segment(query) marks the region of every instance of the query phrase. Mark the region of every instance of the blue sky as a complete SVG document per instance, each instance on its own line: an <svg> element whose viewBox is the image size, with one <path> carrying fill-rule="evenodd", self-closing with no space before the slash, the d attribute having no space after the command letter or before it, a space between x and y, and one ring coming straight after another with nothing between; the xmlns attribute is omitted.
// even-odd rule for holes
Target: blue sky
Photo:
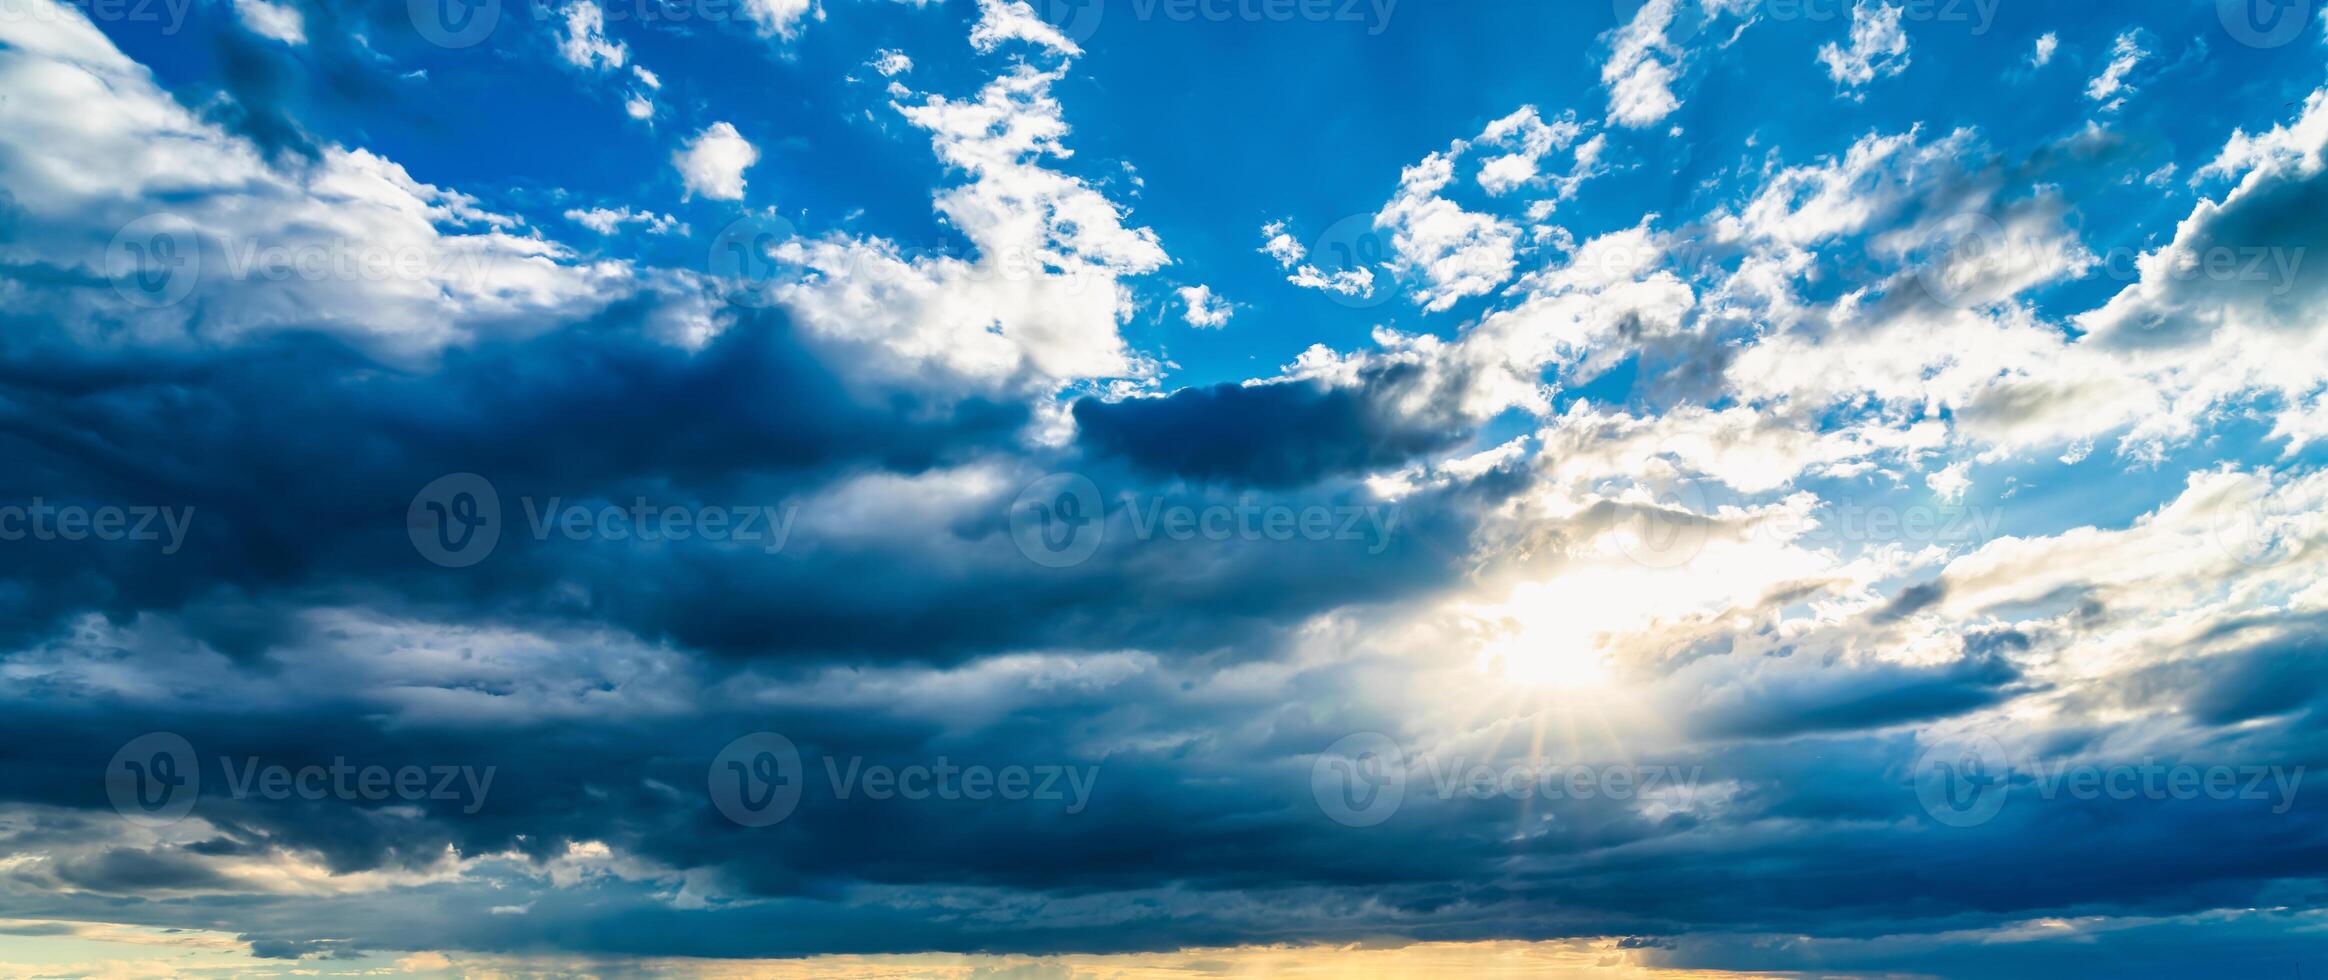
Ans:
<svg viewBox="0 0 2328 980"><path fill-rule="evenodd" d="M1623 0L1579 4L1365 0L157 0L149 4L0 3L0 547L0 880L0 974L27 975L1425 976L2273 976L2328 969L2321 804L2327 410L2328 23L2303 0L2118 4L2000 0Z"/></svg>

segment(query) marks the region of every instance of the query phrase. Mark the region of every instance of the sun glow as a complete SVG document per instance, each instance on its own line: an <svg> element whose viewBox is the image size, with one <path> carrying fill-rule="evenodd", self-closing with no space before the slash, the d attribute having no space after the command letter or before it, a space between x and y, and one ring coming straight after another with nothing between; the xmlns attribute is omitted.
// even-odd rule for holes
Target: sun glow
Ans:
<svg viewBox="0 0 2328 980"><path fill-rule="evenodd" d="M1570 637L1547 637L1523 629L1514 635L1489 645L1482 653L1482 666L1514 682L1531 687L1560 691L1585 691L1606 688L1614 681L1605 654L1589 640Z"/></svg>
<svg viewBox="0 0 2328 980"><path fill-rule="evenodd" d="M1606 587L1609 580L1595 577L1573 577L1553 583L1531 583L1517 587L1505 604L1476 610L1492 631L1480 651L1481 667L1517 683L1546 690L1570 692L1598 691L1611 687L1617 679L1604 644L1609 633L1627 625L1622 599Z"/></svg>

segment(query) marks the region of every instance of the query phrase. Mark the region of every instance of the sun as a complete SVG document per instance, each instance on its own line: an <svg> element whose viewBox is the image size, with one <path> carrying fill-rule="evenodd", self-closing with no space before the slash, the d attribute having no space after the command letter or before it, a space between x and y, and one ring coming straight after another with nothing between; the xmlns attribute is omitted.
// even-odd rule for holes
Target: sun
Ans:
<svg viewBox="0 0 2328 980"><path fill-rule="evenodd" d="M1514 683L1532 688L1561 692L1581 692L1605 689L1613 683L1613 676L1605 653L1588 639L1565 636L1546 636L1525 629L1490 644L1482 652L1483 667Z"/></svg>
<svg viewBox="0 0 2328 980"><path fill-rule="evenodd" d="M1594 590L1584 581L1563 581L1556 585L1541 583L1521 586L1502 604L1477 611L1491 631L1480 649L1480 667L1515 684L1546 691L1577 693L1605 690L1616 680L1604 642L1607 605L1594 606Z"/></svg>

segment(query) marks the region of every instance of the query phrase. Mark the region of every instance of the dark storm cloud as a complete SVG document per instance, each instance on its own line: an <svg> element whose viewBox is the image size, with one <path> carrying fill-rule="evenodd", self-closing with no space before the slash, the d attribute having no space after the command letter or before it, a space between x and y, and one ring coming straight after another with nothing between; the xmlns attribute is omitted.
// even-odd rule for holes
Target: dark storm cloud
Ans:
<svg viewBox="0 0 2328 980"><path fill-rule="evenodd" d="M207 786L198 813L259 847L321 848L335 872L422 865L448 842L470 855L508 849L551 859L571 840L593 840L673 866L712 869L721 883L769 903L685 910L612 880L581 890L537 890L537 883L409 896L351 896L329 913L301 900L252 897L230 917L253 934L294 940L333 936L365 948L396 948L416 928L454 948L521 951L552 947L597 954L779 955L930 950L1104 951L1172 949L1189 943L1342 941L1385 935L1444 940L1729 931L1877 938L1904 928L1960 928L2044 914L2179 915L2268 901L2279 878L2328 866L2328 838L2311 800L2275 814L2269 801L2049 800L2024 780L1992 823L1964 829L1930 822L1907 781L1912 739L1839 737L1742 744L1700 755L1639 760L1682 765L1698 802L1661 818L1620 800L1521 801L1441 795L1419 768L1397 815L1377 828L1336 825L1311 800L1307 758L1232 737L1213 745L1079 757L1074 742L1115 728L1103 703L1155 702L1192 725L1228 732L1251 711L1173 702L1168 692L1138 687L1101 692L965 736L849 711L714 712L673 722L457 734L372 731L345 712L321 711L253 727L247 718L167 716L149 720L187 733L201 755L259 751L285 763L357 762L498 764L489 804L474 815L430 803L422 820L384 819L374 805L228 799ZM839 756L871 765L928 762L941 753L959 764L1085 760L1100 767L1088 810L980 801L835 799L825 784L823 760ZM808 783L800 810L774 828L742 828L718 816L705 793L707 763L732 730L778 727L800 744ZM67 861L77 879L111 891L201 884L180 869L193 855L119 847ZM1098 903L1119 915L927 916L912 899L868 902L864 887L947 890L967 901ZM1320 749L1338 730L1292 705L1260 712L1287 748ZM155 898L109 916L169 921L204 900ZM523 915L485 915L483 905L527 904ZM71 764L100 767L103 745ZM62 725L76 739L98 731Z"/></svg>
<svg viewBox="0 0 2328 980"><path fill-rule="evenodd" d="M287 335L226 350L84 352L32 322L0 344L0 439L18 464L0 480L7 496L56 504L155 506L191 512L189 538L172 554L147 541L20 541L0 557L0 577L21 583L0 598L0 627L21 643L88 609L120 619L147 610L173 611L198 638L245 657L291 638L280 619L290 604L356 600L433 616L605 621L647 637L732 656L782 655L956 658L983 651L1042 645L1208 647L1270 633L1307 612L1403 595L1449 581L1479 503L1518 487L1507 474L1398 506L1374 505L1346 484L1227 499L1184 487L1149 488L1145 474L1068 454L1024 463L1087 471L1105 487L1112 542L1084 566L1059 571L1029 562L1009 538L1008 495L968 508L966 518L921 539L816 538L816 513L778 554L702 542L568 541L540 524L551 501L600 508L633 504L792 507L854 473L910 473L1016 455L1030 415L1023 404L856 391L835 377L778 314L748 312L701 351L680 350L644 332L657 298L647 294L586 323L446 352L435 367L395 367L318 336ZM487 477L502 499L503 536L490 561L472 568L441 570L415 551L404 517L415 493L440 476L466 471ZM1171 509L1256 507L1332 511L1335 535L1322 541L1170 534L1149 519ZM1312 438L1300 424L1238 437L1236 453L1298 457Z"/></svg>
<svg viewBox="0 0 2328 980"><path fill-rule="evenodd" d="M1830 730L1873 728L1955 714L2001 701L2020 674L2010 663L1998 657L1970 656L1932 667L1885 664L1861 666L1780 660L1710 694L1715 699L1700 703L1690 722L1693 731L1713 737L1739 736L1766 737Z"/></svg>
<svg viewBox="0 0 2328 980"><path fill-rule="evenodd" d="M321 148L301 127L293 112L294 91L305 82L304 74L280 43L232 30L219 32L215 42L222 82L229 98L207 107L210 119L229 131L245 138L271 158L281 162L286 155L314 160Z"/></svg>
<svg viewBox="0 0 2328 980"><path fill-rule="evenodd" d="M1269 487L1297 486L1330 477L1401 466L1417 457L1458 445L1470 434L1448 405L1439 404L1418 416L1399 406L1419 393L1427 369L1420 365L1396 363L1368 367L1352 388L1299 380L1257 385L1224 384L1182 390L1161 398L1136 398L1113 402L1085 398L1074 407L1080 438L1097 453L1122 458L1143 471L1187 479Z"/></svg>
<svg viewBox="0 0 2328 980"><path fill-rule="evenodd" d="M2317 617L2257 617L2216 630L2217 636L2236 645L2222 652L2149 668L2130 677L2123 686L2124 696L2137 704L2173 706L2207 726L2234 726L2254 720L2294 714L2307 716L2316 713L2328 686L2319 669L2328 641Z"/></svg>

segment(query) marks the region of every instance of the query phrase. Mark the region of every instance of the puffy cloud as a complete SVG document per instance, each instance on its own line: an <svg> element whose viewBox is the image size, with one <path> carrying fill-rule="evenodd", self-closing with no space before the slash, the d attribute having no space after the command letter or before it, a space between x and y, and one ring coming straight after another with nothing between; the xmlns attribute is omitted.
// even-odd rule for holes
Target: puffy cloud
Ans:
<svg viewBox="0 0 2328 980"><path fill-rule="evenodd" d="M1214 296L1209 286L1201 285L1180 288L1177 293L1185 305L1184 320L1191 326L1201 328L1216 328L1225 326L1233 313L1234 307L1226 301Z"/></svg>
<svg viewBox="0 0 2328 980"><path fill-rule="evenodd" d="M697 195L716 200L742 200L745 188L744 172L759 160L759 151L739 133L731 123L720 121L712 124L690 139L672 156L689 196Z"/></svg>
<svg viewBox="0 0 2328 980"><path fill-rule="evenodd" d="M914 67L912 59L901 51L890 49L881 49L867 64L884 77L894 77L911 71Z"/></svg>
<svg viewBox="0 0 2328 980"><path fill-rule="evenodd" d="M956 100L937 95L895 108L910 124L927 131L939 160L969 179L936 195L935 208L973 247L970 256L909 254L890 241L839 236L786 242L774 254L807 274L775 284L770 293L811 331L875 355L861 358L865 372L900 383L941 390L1001 390L1032 386L1050 388L1075 379L1134 376L1147 370L1124 345L1118 329L1134 308L1123 279L1158 269L1169 259L1152 230L1128 225L1121 209L1089 183L1045 166L1045 160L1066 157L1068 126L1050 88L1062 75L1019 63L988 82L975 98Z"/></svg>
<svg viewBox="0 0 2328 980"><path fill-rule="evenodd" d="M1717 26L1725 18L1740 18L1739 31L1755 19L1751 0L1641 0L1637 6L1629 1L1617 6L1620 13L1630 8L1631 17L1603 37L1610 50L1600 70L1600 80L1609 100L1608 121L1622 127L1638 129L1657 124L1682 106L1674 88L1691 64L1687 43L1698 33Z"/></svg>
<svg viewBox="0 0 2328 980"><path fill-rule="evenodd" d="M1901 24L1904 8L1886 4L1878 0L1857 0L1853 6L1848 48L1829 43L1821 47L1818 60L1827 67L1830 78L1845 90L1859 88L1878 78L1896 76L1909 67L1908 41Z"/></svg>
<svg viewBox="0 0 2328 980"><path fill-rule="evenodd" d="M2327 94L2278 127L2233 136L2193 185L2204 194L2113 289L2057 289L2094 271L2083 189L2127 162L2089 132L2008 160L1973 131L1881 130L1789 164L1777 149L1689 192L1692 212L1518 232L1502 210L1565 200L1612 136L1525 107L1406 172L1383 225L1420 304L1482 308L1437 334L1380 328L1357 350L1311 347L1273 377L1164 390L1166 365L1124 336L1134 309L1225 310L1209 288L1146 284L1174 256L1071 160L1058 43L991 0L977 14L996 71L970 95L892 94L946 172L930 203L963 254L845 229L768 242L774 278L713 284L694 271L586 261L480 201L342 145L289 164L183 107L74 14L0 21L0 187L6 187L0 501L154 500L193 508L182 549L20 539L0 553L0 739L57 748L8 760L0 801L0 909L40 910L6 934L170 943L162 973L254 954L446 972L710 970L699 957L810 956L794 972L926 967L825 954L972 948L1007 952L950 967L1131 969L1135 955L1026 960L1032 954L1297 944L1161 955L1213 969L1389 936L1423 946L1347 955L1424 973L1504 965L2055 977L2109 958L2188 976L2300 956L2328 826L2311 796L2215 800L2050 796L2059 767L2297 763L2312 756L2328 691L2309 668L2328 625L2328 485L2308 457L2096 476L2093 441L2123 432L2122 454L2234 435L2232 410L2274 421L2273 448L2323 431L2312 279L2291 262L2281 290L2203 276L2213 249L2303 249L2328 146ZM116 227L165 209L205 235L311 242L318 233L533 259L491 289L205 280L176 306L140 307L134 273L100 274ZM90 779L131 735L182 734L204 760L494 767L484 798L400 801L239 794L208 765L195 816L154 832L114 818ZM890 800L835 789L836 773L939 761L1096 772L1074 801ZM746 829L720 815L706 772L730 738L780 730L803 752L803 803L779 826ZM502 540L472 568L429 565L404 522L418 487L469 470L500 489ZM1371 731L1400 745L1403 804L1379 827L1344 827L1317 791L1340 738ZM1916 794L1922 758L1975 735L2011 753L1990 823L1948 827ZM1031 561L1013 522L1047 473L1092 480L1096 549L1080 564ZM600 532L663 506L784 511L782 546ZM658 204L553 198L567 220L601 235L670 227ZM1363 293L1362 267L1328 276L1281 221L1260 248L1293 282ZM1612 792L1553 797L1471 789L1583 772ZM1671 9L1643 58L1682 68Z"/></svg>
<svg viewBox="0 0 2328 980"><path fill-rule="evenodd" d="M1672 24L1678 0L1646 0L1628 22L1616 29L1611 40L1611 52L1600 74L1610 99L1609 121L1632 129L1652 125L1678 109L1681 104L1672 91L1678 52L1666 39L1665 31Z"/></svg>
<svg viewBox="0 0 2328 980"><path fill-rule="evenodd" d="M626 45L609 41L604 32L604 13L593 0L575 0L564 8L558 44L559 53L565 61L578 69L610 71L622 67L629 57Z"/></svg>
<svg viewBox="0 0 2328 980"><path fill-rule="evenodd" d="M1394 264L1402 276L1417 280L1411 298L1430 312L1443 312L1464 298L1485 295L1513 276L1520 236L1519 228L1493 215L1468 210L1439 194L1454 180L1454 159L1462 150L1458 149L1434 154L1402 172L1398 194L1375 216L1375 227L1389 232Z"/></svg>
<svg viewBox="0 0 2328 980"><path fill-rule="evenodd" d="M979 18L970 36L973 47L982 52L991 52L1007 42L1018 41L1027 43L1065 57L1076 57L1082 54L1080 47L1056 26L1042 19L1025 0L978 0Z"/></svg>
<svg viewBox="0 0 2328 980"><path fill-rule="evenodd" d="M763 36L771 36L790 41L798 36L805 21L812 19L822 19L824 15L822 7L818 0L744 0L743 11Z"/></svg>
<svg viewBox="0 0 2328 980"><path fill-rule="evenodd" d="M1364 298L1371 296L1374 288L1374 269L1362 264L1352 265L1329 273L1308 261L1308 249L1290 235L1288 221L1272 221L1263 227L1264 244L1260 251L1277 261L1282 268L1290 272L1287 281L1299 287Z"/></svg>
<svg viewBox="0 0 2328 980"><path fill-rule="evenodd" d="M1482 145L1509 147L1509 152L1483 162L1478 179L1481 188L1492 195L1504 194L1520 186L1538 183L1544 179L1538 170L1541 160L1550 152L1570 146L1583 133L1572 114L1550 123L1544 123L1534 106L1524 106L1510 115L1490 123L1476 141Z"/></svg>
<svg viewBox="0 0 2328 980"><path fill-rule="evenodd" d="M89 331L104 322L108 345L227 343L279 331L324 332L400 355L421 355L483 334L538 329L543 322L587 314L638 285L634 271L621 263L584 263L560 243L521 233L514 219L485 210L465 194L417 181L400 165L362 149L324 146L312 164L273 164L250 142L193 116L156 87L148 71L121 56L84 18L54 14L0 24L0 71L14 95L0 106L8 152L0 168L16 203L17 233L6 250L22 270L60 264L99 279L17 276L19 307Z"/></svg>
<svg viewBox="0 0 2328 980"><path fill-rule="evenodd" d="M262 0L234 0L234 10L239 20L253 33L296 47L306 43L304 18L296 7Z"/></svg>

